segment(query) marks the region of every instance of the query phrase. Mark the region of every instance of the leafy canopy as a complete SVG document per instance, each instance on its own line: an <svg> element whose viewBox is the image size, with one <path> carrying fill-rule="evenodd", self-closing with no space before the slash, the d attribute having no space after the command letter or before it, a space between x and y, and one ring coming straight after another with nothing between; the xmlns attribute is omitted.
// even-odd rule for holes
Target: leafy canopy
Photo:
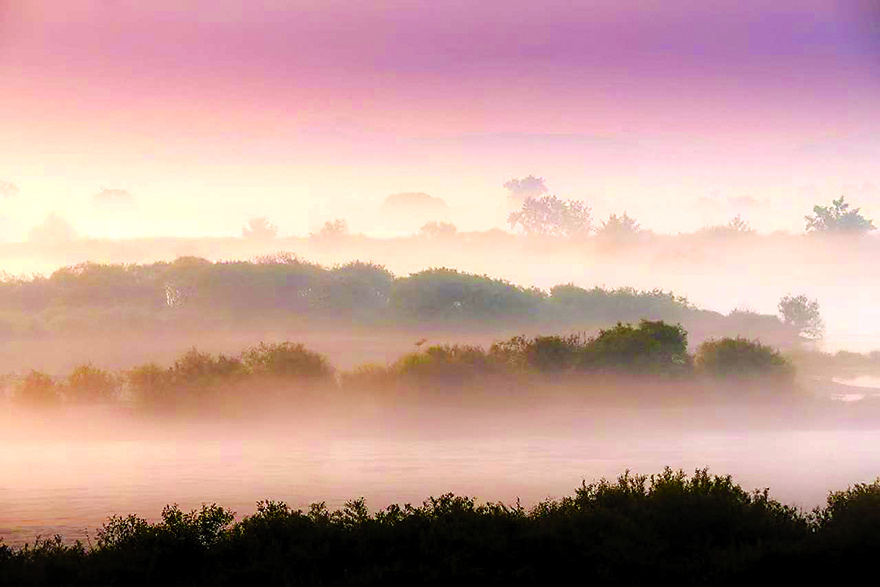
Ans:
<svg viewBox="0 0 880 587"><path fill-rule="evenodd" d="M859 213L859 208L850 209L850 205L844 201L844 195L838 199L832 201L832 206L813 206L814 216L805 216L807 232L812 231L830 233L865 233L875 229L872 220L866 218Z"/></svg>

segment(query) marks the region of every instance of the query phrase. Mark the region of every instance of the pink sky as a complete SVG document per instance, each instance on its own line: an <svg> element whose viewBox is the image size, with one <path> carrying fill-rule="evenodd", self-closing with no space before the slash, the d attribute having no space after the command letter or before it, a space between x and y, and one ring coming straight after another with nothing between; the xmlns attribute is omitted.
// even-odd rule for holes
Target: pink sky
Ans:
<svg viewBox="0 0 880 587"><path fill-rule="evenodd" d="M464 229L504 223L504 180L531 174L543 176L554 193L587 201L599 215L628 209L648 228L676 232L741 213L759 228L799 230L812 205L848 191L851 200L880 217L880 2L869 0L598 2L552 1L280 1L0 0L0 179L20 188L15 198L0 199L0 219L13 237L54 209L89 234L234 234L251 215L268 215L287 233L306 233L330 218L348 215L353 227L366 230L385 194L421 190L446 199ZM138 211L109 219L89 207L102 187L129 190L138 201Z"/></svg>

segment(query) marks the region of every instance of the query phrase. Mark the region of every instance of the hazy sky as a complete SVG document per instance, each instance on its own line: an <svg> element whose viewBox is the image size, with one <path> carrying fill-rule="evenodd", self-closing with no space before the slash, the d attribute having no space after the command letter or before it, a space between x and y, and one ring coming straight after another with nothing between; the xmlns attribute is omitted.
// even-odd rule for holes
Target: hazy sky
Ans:
<svg viewBox="0 0 880 587"><path fill-rule="evenodd" d="M727 220L738 212L760 230L801 230L812 205L845 193L871 217L880 218L880 0L639 0L447 1L387 0L0 0L0 239L19 239L51 210L60 213L86 235L237 234L249 216L268 216L286 234L305 234L333 217L346 217L354 230L370 230L383 197L394 192L424 192L445 199L462 229L504 224L506 179L533 174L544 177L552 193L586 201L599 216L626 210L648 228L670 232ZM125 206L107 205L102 189L130 195Z"/></svg>

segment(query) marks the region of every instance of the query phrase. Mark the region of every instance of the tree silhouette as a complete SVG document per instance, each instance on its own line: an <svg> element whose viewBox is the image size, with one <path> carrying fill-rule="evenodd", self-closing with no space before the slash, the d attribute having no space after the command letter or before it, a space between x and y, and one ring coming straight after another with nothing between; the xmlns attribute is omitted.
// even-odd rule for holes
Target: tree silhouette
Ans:
<svg viewBox="0 0 880 587"><path fill-rule="evenodd" d="M549 191L545 184L544 179L530 175L521 179L513 178L504 183L502 186L508 190L510 199L520 202L528 198L539 198Z"/></svg>
<svg viewBox="0 0 880 587"><path fill-rule="evenodd" d="M838 199L832 201L832 206L813 206L814 216L805 216L807 232L812 231L830 233L850 233L859 234L868 232L876 228L872 221L859 214L859 208L850 209L849 204L844 201L844 195Z"/></svg>
<svg viewBox="0 0 880 587"><path fill-rule="evenodd" d="M454 224L446 222L429 221L421 227L420 232L421 235L429 238L446 238L455 236L457 232L457 228Z"/></svg>
<svg viewBox="0 0 880 587"><path fill-rule="evenodd" d="M555 196L544 196L539 199L527 198L523 204L521 211L509 214L508 222L514 230L519 224L527 235L536 236L559 236L572 238L588 236L592 229L592 221L589 208L580 201L576 200L570 201L561 200Z"/></svg>
<svg viewBox="0 0 880 587"><path fill-rule="evenodd" d="M626 240L636 236L642 231L639 224L634 218L629 217L625 211L621 217L616 214L611 214L607 220L603 222L601 228L598 229L597 236L602 237L609 240L618 241Z"/></svg>
<svg viewBox="0 0 880 587"><path fill-rule="evenodd" d="M277 235L278 230L276 226L270 223L266 217L252 218L242 230L242 237L255 240L269 240L274 239Z"/></svg>
<svg viewBox="0 0 880 587"><path fill-rule="evenodd" d="M814 340L822 338L825 326L820 314L818 301L814 300L809 300L806 295L801 294L797 296L785 295L778 304L779 313L782 318L783 323L796 329L801 335Z"/></svg>

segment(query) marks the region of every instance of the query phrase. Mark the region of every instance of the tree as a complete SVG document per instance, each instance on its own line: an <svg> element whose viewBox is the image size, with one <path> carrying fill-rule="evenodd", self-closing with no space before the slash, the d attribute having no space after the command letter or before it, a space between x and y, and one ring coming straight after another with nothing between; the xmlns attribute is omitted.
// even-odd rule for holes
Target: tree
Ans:
<svg viewBox="0 0 880 587"><path fill-rule="evenodd" d="M508 190L510 199L518 203L528 198L539 198L549 191L545 184L544 179L530 175L521 179L513 178L504 183L502 186Z"/></svg>
<svg viewBox="0 0 880 587"><path fill-rule="evenodd" d="M849 204L844 201L844 195L838 199L832 201L832 206L813 206L814 215L804 217L807 223L806 230L824 233L853 234L862 234L875 229L872 221L859 214L859 208L849 209Z"/></svg>
<svg viewBox="0 0 880 587"><path fill-rule="evenodd" d="M77 236L76 231L70 223L55 213L50 213L42 223L32 228L29 234L30 241L42 244L60 244L70 242L76 239Z"/></svg>
<svg viewBox="0 0 880 587"><path fill-rule="evenodd" d="M778 304L778 310L784 324L796 329L799 334L813 340L820 339L824 334L825 326L820 314L819 305L816 300L810 300L802 294L797 296L785 295Z"/></svg>
<svg viewBox="0 0 880 587"><path fill-rule="evenodd" d="M755 232L748 222L746 221L738 214L728 223L727 228L730 231L737 233L750 234Z"/></svg>
<svg viewBox="0 0 880 587"><path fill-rule="evenodd" d="M267 218L263 217L251 218L248 223L242 230L242 237L255 240L269 240L274 239L277 235L278 230L276 226L269 222Z"/></svg>
<svg viewBox="0 0 880 587"><path fill-rule="evenodd" d="M428 238L436 239L453 237L457 232L457 228L454 224L446 222L429 221L421 227L420 234Z"/></svg>
<svg viewBox="0 0 880 587"><path fill-rule="evenodd" d="M597 236L614 241L622 241L630 239L642 232L639 224L634 218L630 217L625 211L621 217L616 214L611 214L607 220L603 222L601 227L597 231Z"/></svg>
<svg viewBox="0 0 880 587"><path fill-rule="evenodd" d="M592 229L592 221L589 208L580 201L576 200L568 201L559 199L555 196L544 196L539 199L527 198L523 204L521 211L512 213L508 216L508 222L514 230L518 224L528 236L559 236L571 238L588 236Z"/></svg>
<svg viewBox="0 0 880 587"><path fill-rule="evenodd" d="M113 375L90 364L78 366L68 377L66 386L71 400L79 402L92 402L110 400L115 396L119 389L119 381Z"/></svg>
<svg viewBox="0 0 880 587"><path fill-rule="evenodd" d="M336 219L332 221L326 221L317 235L312 235L327 239L335 239L347 235L349 232L347 221L343 219Z"/></svg>

